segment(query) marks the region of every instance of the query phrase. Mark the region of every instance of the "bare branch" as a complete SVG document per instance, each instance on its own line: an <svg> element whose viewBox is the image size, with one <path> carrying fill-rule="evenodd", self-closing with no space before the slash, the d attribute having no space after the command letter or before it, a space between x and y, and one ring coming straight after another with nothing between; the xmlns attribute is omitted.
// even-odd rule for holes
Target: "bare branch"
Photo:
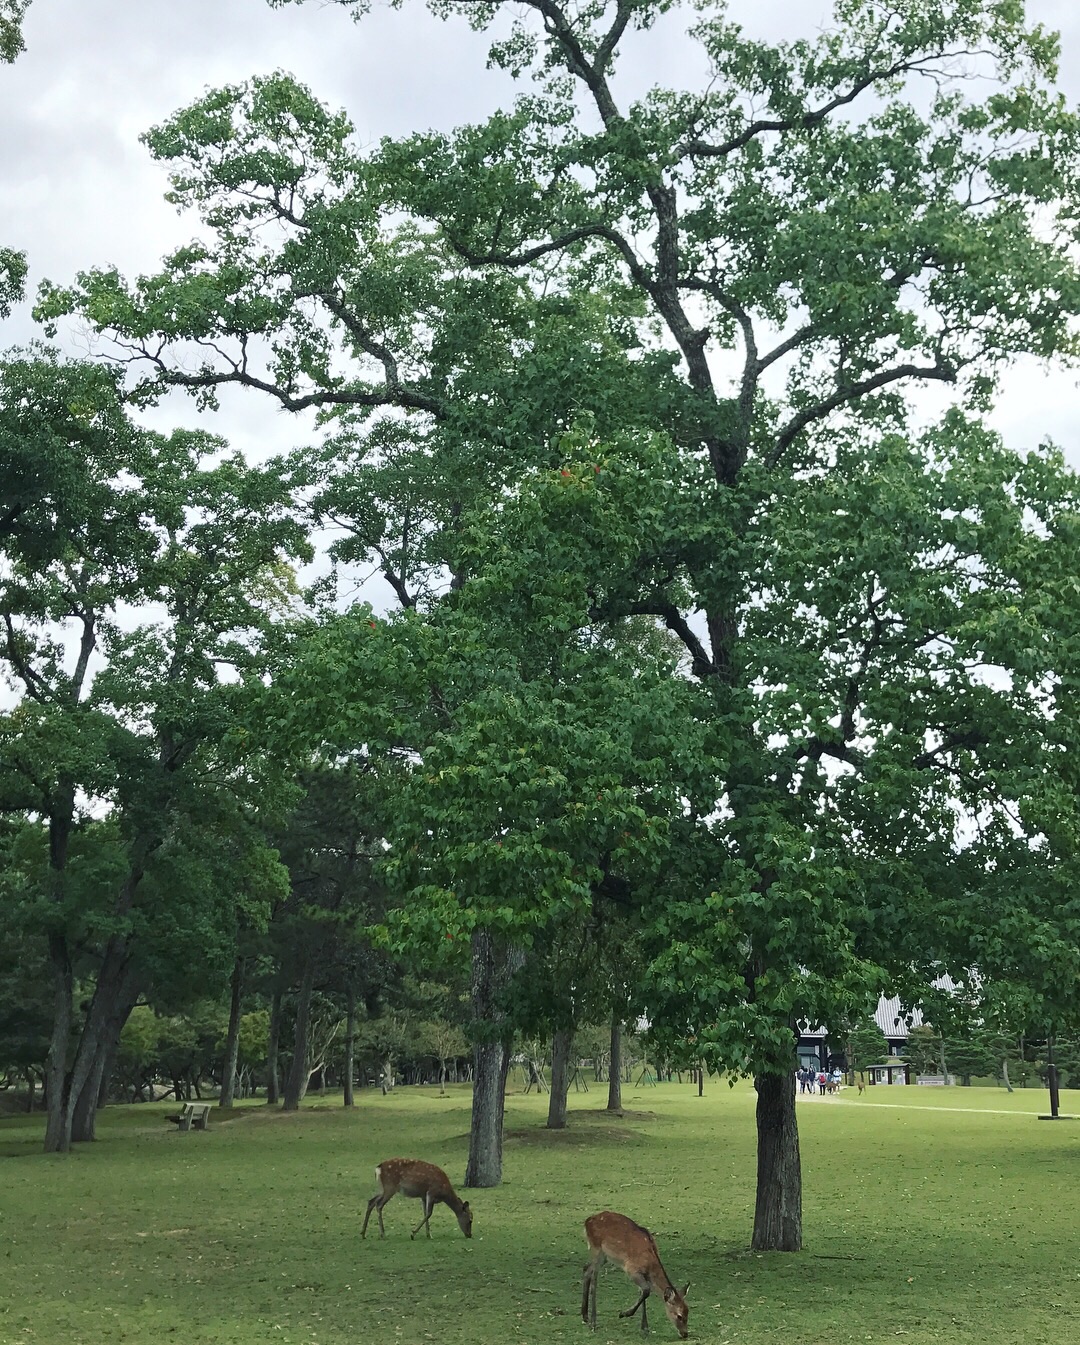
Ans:
<svg viewBox="0 0 1080 1345"><path fill-rule="evenodd" d="M942 757L957 748L975 748L985 745L988 740L984 732L977 730L965 730L946 733L942 743L937 747L920 754L912 760L912 766L919 770L944 765Z"/></svg>
<svg viewBox="0 0 1080 1345"><path fill-rule="evenodd" d="M697 139L685 142L677 149L683 154L700 158L724 157L743 147L758 136L770 132L782 132L798 129L809 129L823 121L834 111L853 102L862 93L876 83L883 82L905 73L927 74L929 62L947 59L950 54L940 51L916 60L900 60L887 67L869 71L845 93L838 95L818 108L794 117L775 119L759 119L752 122L737 135L717 145L712 145ZM972 54L965 51L956 51L953 56Z"/></svg>
<svg viewBox="0 0 1080 1345"><path fill-rule="evenodd" d="M401 384L393 385L388 383L384 391L351 389L322 389L296 396L275 384L250 373L244 365L232 362L230 371L203 370L195 374L169 368L160 352L155 353L146 348L118 343L121 347L132 352L128 363L144 360L155 366L164 384L192 389L212 388L226 384L238 384L264 392L278 401L287 411L298 412L311 408L332 405L370 407L395 407L424 411L441 420L448 417L447 407L438 399L411 390Z"/></svg>
<svg viewBox="0 0 1080 1345"><path fill-rule="evenodd" d="M7 635L6 651L9 662L22 682L28 695L40 704L45 704L52 699L52 690L44 679L31 666L22 653L20 637L13 624L10 614L5 611L4 620Z"/></svg>
<svg viewBox="0 0 1080 1345"><path fill-rule="evenodd" d="M641 602L632 604L621 610L624 615L647 615L658 617L680 640L690 654L693 674L702 680L715 676L717 671L716 666L699 638L674 603L657 594Z"/></svg>
<svg viewBox="0 0 1080 1345"><path fill-rule="evenodd" d="M597 50L594 64L596 71L603 71L607 65L616 47L624 32L631 16L633 7L627 0L618 0L616 14L611 27L601 42Z"/></svg>
<svg viewBox="0 0 1080 1345"><path fill-rule="evenodd" d="M564 250L575 243L588 238L599 238L610 242L622 255L635 281L648 289L654 282L626 238L611 226L597 223L581 226L546 242L517 252L491 251L484 253L474 252L447 233L447 240L462 259L472 266L494 265L512 268L527 265L547 255Z"/></svg>
<svg viewBox="0 0 1080 1345"><path fill-rule="evenodd" d="M771 469L778 465L793 441L811 424L825 418L835 409L858 399L882 387L904 379L923 379L955 383L957 374L955 367L942 360L932 366L921 366L907 364L884 370L859 382L838 387L833 394L814 405L806 408L791 419L778 436L773 451L766 457L766 465Z"/></svg>
<svg viewBox="0 0 1080 1345"><path fill-rule="evenodd" d="M72 677L72 687L74 698L78 701L87 671L90 658L96 645L96 616L93 610L86 606L79 614L83 627L80 643L80 648L75 670Z"/></svg>

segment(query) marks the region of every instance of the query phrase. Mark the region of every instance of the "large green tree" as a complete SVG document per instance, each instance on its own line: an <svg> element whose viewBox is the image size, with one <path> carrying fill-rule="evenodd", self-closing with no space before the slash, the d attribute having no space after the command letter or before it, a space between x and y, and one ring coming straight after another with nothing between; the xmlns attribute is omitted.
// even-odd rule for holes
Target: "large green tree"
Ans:
<svg viewBox="0 0 1080 1345"><path fill-rule="evenodd" d="M586 688L600 685L585 656L623 621L647 615L681 641L697 756L667 817L677 863L636 882L653 934L654 1017L698 1042L712 1064L752 1071L758 1087L758 1187L754 1247L792 1250L801 1244L801 1184L792 1074L796 1023L850 1019L890 978L914 994L944 962L963 972L977 951L1030 972L1041 942L1065 985L1076 983L1060 918L1034 889L1018 941L1002 908L1016 870L1045 868L1070 797L1045 775L1045 729L1070 645L1049 613L1022 607L1040 574L1070 601L1076 487L1052 456L1013 457L981 426L1000 372L1016 355L1071 356L1080 285L1074 258L1080 155L1077 118L1054 90L1056 39L1027 23L1019 1L931 0L897 10L866 0L837 0L833 26L812 41L750 42L716 5L701 5L690 30L713 72L705 90L657 89L634 101L620 93L618 52L671 6L652 0L565 7L557 0L526 0L492 59L538 81L512 108L480 125L357 151L347 122L282 75L213 92L147 136L152 153L171 164L174 200L204 213L203 238L133 285L106 271L42 296L48 318L76 309L147 364L149 389L182 384L209 401L221 384L248 385L294 410L318 405L338 424L329 452L349 465L355 554L375 557L404 606L437 605L440 574L459 620L481 620L467 593L486 565L528 591L540 573L560 577L559 618ZM486 726L496 722L495 751L566 761L567 740L547 746L515 706L591 701L518 661L514 692L469 723L441 688L450 663L424 664L435 716L450 709L427 782L460 789ZM571 828L613 741L594 703L575 750L589 751L554 809L555 854L597 853L599 832ZM929 383L948 391L953 409L916 434L908 394ZM491 869L479 869L467 905L495 921ZM486 27L503 6L449 1L436 7ZM464 519L487 509L487 551L471 555ZM607 552L580 534L594 517L613 530ZM523 601L518 615L536 631L551 615ZM669 731L679 713L668 704L649 718ZM497 696L502 663L487 659L485 677ZM555 488L581 510L555 509ZM331 667L331 695L350 680ZM494 847L502 812L485 822Z"/></svg>
<svg viewBox="0 0 1080 1345"><path fill-rule="evenodd" d="M33 352L9 356L0 365L0 433L12 451L4 458L11 503L0 586L0 667L21 700L0 725L0 767L4 808L44 818L47 845L35 886L37 930L47 937L54 1005L48 1072L48 1149L65 1150L74 1136L90 1138L99 1086L127 1015L152 976L175 974L179 958L236 921L222 918L222 905L266 902L285 878L257 823L266 773L243 726L249 692L220 672L266 666L259 645L270 623L292 600L291 558L309 554L280 474L222 456L222 443L204 434L178 431L167 438L134 425L113 372ZM105 905L87 903L70 868L75 837L101 809L109 812L117 871ZM76 963L88 947L96 950L85 1013L76 1021Z"/></svg>

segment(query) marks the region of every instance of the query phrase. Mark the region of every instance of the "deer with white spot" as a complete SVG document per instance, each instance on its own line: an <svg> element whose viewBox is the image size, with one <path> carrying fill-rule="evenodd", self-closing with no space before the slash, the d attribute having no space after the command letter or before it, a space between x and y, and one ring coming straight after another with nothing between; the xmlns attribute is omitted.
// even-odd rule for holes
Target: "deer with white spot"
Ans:
<svg viewBox="0 0 1080 1345"><path fill-rule="evenodd" d="M671 1281L662 1265L655 1240L649 1231L622 1214L606 1211L592 1215L585 1223L585 1231L590 1250L590 1259L584 1270L582 1306L582 1319L596 1330L596 1284L600 1269L606 1260L619 1265L642 1292L633 1307L618 1314L622 1318L631 1317L641 1308L641 1331L648 1332L646 1301L653 1292L661 1294L667 1315L683 1340L688 1336L688 1310L685 1299L690 1283L680 1292Z"/></svg>
<svg viewBox="0 0 1080 1345"><path fill-rule="evenodd" d="M460 1228L466 1238L472 1237L472 1215L469 1204L460 1200L445 1172L435 1165L421 1160L394 1158L380 1163L375 1170L379 1189L368 1203L361 1234L362 1238L366 1237L366 1230L373 1210L377 1212L381 1238L385 1237L382 1210L392 1197L399 1193L407 1197L422 1199L424 1218L411 1234L414 1239L422 1227L431 1238L429 1222L435 1204L446 1203L455 1214Z"/></svg>

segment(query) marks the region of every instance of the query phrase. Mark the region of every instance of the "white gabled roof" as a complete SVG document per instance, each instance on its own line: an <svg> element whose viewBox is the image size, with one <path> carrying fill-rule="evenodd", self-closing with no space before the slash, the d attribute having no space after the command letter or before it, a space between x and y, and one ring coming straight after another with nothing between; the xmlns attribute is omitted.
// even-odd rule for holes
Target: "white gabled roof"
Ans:
<svg viewBox="0 0 1080 1345"><path fill-rule="evenodd" d="M918 1007L907 1010L902 1009L900 998L882 996L879 1000L874 1016L876 1024L887 1038L906 1040L909 1030L923 1025L923 1014ZM802 1040L825 1040L829 1035L827 1029L817 1026L812 1028L804 1027L799 1035ZM943 975L931 982L934 988L954 991L957 987L950 976Z"/></svg>

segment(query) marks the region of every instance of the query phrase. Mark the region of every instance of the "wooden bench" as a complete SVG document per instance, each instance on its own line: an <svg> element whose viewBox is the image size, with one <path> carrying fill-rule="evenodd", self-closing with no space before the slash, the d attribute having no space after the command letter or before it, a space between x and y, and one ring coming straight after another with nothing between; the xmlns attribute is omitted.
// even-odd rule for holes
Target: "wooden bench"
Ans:
<svg viewBox="0 0 1080 1345"><path fill-rule="evenodd" d="M209 1103L189 1102L184 1104L180 1112L176 1114L169 1115L166 1119L177 1125L180 1131L197 1130L206 1130L211 1107Z"/></svg>

